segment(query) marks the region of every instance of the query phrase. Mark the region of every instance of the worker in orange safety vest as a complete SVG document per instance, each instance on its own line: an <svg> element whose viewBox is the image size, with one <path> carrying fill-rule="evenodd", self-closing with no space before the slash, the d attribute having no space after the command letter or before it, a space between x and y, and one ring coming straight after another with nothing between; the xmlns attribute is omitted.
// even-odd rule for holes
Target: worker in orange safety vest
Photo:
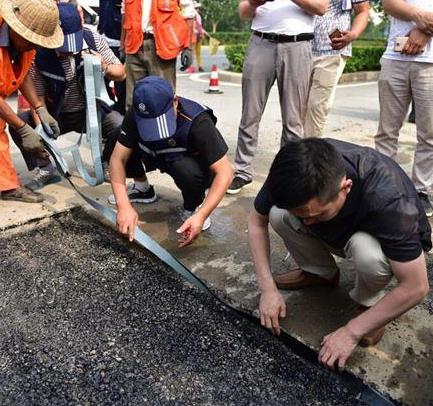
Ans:
<svg viewBox="0 0 433 406"><path fill-rule="evenodd" d="M63 33L59 25L59 13L55 2L51 0L0 0L0 187L1 199L29 202L39 202L43 200L42 195L37 194L26 188L21 186L11 158L8 136L5 130L7 124L20 132L28 148L38 151L42 146L39 135L27 124L19 118L5 100L19 89L29 102L32 108L36 119L43 125L46 130L55 134L59 131L57 122L48 112L38 97L33 83L28 73L35 55L35 49L39 46L47 48L57 48L63 44Z"/></svg>
<svg viewBox="0 0 433 406"><path fill-rule="evenodd" d="M180 52L188 64L192 64L192 52L190 48L194 40L193 31L193 26L196 13L192 0L123 0L122 4L123 14L121 40L120 48L126 57L126 104L127 110L132 104L132 96L136 82L148 76L160 76L169 82L174 90L176 86L176 58Z"/></svg>

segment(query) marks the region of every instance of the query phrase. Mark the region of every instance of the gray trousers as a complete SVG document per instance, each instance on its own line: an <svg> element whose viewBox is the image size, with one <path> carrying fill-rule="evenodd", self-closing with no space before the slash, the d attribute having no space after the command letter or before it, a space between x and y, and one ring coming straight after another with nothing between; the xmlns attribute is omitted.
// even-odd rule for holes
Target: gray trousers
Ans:
<svg viewBox="0 0 433 406"><path fill-rule="evenodd" d="M126 110L132 105L132 100L134 87L137 81L151 75L159 76L167 80L172 86L175 91L176 83L176 58L169 60L164 60L158 57L156 53L156 49L154 39L144 39L142 46L136 54L127 54L125 63L126 71Z"/></svg>
<svg viewBox="0 0 433 406"><path fill-rule="evenodd" d="M355 285L349 294L354 301L364 306L371 307L385 295L385 288L394 277L388 261L381 248L379 241L367 233L361 231L354 233L343 249L334 249L326 244L314 235L301 223L299 219L292 215L286 210L280 209L274 206L270 213L270 222L275 231L279 234L296 263L303 270L330 280L338 270L332 254L349 259L353 264L356 272Z"/></svg>
<svg viewBox="0 0 433 406"><path fill-rule="evenodd" d="M379 85L380 114L378 131L375 137L375 146L378 151L394 159L397 155L399 132L402 126L412 98L416 107L416 135L417 139L412 174L412 179L417 190L423 192L431 192L433 188L433 63L427 63L393 60L382 58Z"/></svg>
<svg viewBox="0 0 433 406"><path fill-rule="evenodd" d="M243 67L242 86L242 115L239 127L238 140L235 159L235 170L237 175L246 180L252 180L252 162L257 148L259 123L263 114L270 91L275 81L277 81L282 119L282 126L281 147L289 140L303 137L303 122L305 117L312 61L311 45L310 41L304 41L293 43L275 43L252 34Z"/></svg>

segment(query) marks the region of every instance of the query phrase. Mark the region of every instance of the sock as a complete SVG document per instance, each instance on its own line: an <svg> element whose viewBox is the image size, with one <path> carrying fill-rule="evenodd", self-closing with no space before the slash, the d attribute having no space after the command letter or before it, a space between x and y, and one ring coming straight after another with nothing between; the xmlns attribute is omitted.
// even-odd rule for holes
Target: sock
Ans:
<svg viewBox="0 0 433 406"><path fill-rule="evenodd" d="M149 190L150 186L148 180L147 180L143 182L139 181L134 181L134 185L135 189L136 189L142 192L146 192Z"/></svg>

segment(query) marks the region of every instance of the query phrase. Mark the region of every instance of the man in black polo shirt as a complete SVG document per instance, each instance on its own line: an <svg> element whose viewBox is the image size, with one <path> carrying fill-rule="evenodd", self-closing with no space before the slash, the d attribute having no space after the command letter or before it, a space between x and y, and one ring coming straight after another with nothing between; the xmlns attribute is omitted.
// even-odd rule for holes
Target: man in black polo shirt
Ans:
<svg viewBox="0 0 433 406"><path fill-rule="evenodd" d="M147 180L146 172L158 169L170 175L182 193L185 206L180 218L185 221L177 231L181 234L180 247L190 243L203 231L210 227L210 215L222 199L232 179L233 171L227 156L228 146L215 126L216 120L211 109L188 99L175 96L171 85L164 79L154 76L149 76L136 83L133 95L133 104L126 114L123 124L112 154L110 148L114 140L107 144L104 153L106 160L110 154L110 177L114 195L108 200L117 204L118 211L117 218L118 229L132 240L138 216L131 203L151 203L157 199L154 190ZM124 177L134 177L134 184L127 189ZM209 191L205 198L205 192L208 187Z"/></svg>
<svg viewBox="0 0 433 406"><path fill-rule="evenodd" d="M359 304L357 315L344 326L329 334L323 340L318 360L328 368L343 367L357 345L374 345L382 338L385 325L417 304L425 297L429 290L424 253L432 248L431 229L415 189L409 178L394 161L370 148L330 139L305 139L290 142L277 154L265 183L256 198L249 220L249 242L261 291L260 306L261 323L279 335L279 318L285 317L285 303L278 289L299 289L321 285L331 289L338 286L339 270L331 254L348 258L353 262L356 272L355 286L350 293L351 298ZM298 268L279 275L271 276L268 225L269 223L283 239ZM394 276L398 285L388 292L384 290Z"/></svg>

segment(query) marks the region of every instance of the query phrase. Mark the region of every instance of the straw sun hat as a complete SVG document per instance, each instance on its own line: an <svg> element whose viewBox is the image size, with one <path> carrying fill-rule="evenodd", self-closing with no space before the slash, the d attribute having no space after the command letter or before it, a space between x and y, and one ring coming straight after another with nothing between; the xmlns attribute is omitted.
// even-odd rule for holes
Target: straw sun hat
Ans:
<svg viewBox="0 0 433 406"><path fill-rule="evenodd" d="M0 0L0 15L6 21L7 25L27 41L45 48L56 48L63 45L63 33L59 23L59 12L55 1L51 0Z"/></svg>

